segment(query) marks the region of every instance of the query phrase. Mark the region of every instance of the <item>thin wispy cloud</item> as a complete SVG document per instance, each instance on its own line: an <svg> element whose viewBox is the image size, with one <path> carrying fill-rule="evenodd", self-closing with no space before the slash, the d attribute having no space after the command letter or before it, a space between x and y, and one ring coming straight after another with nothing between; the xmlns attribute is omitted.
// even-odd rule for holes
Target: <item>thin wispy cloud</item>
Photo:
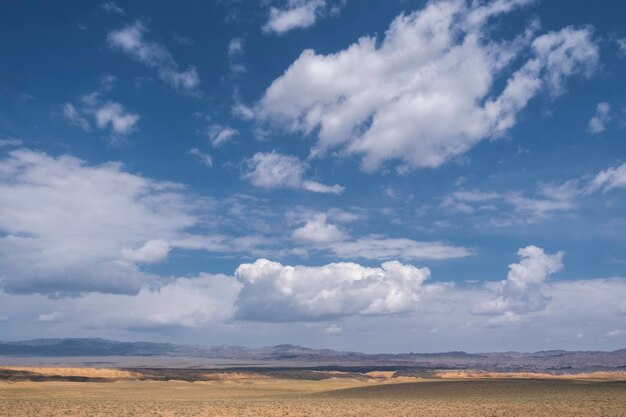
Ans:
<svg viewBox="0 0 626 417"><path fill-rule="evenodd" d="M188 151L189 154L194 156L198 158L201 162L201 163L210 168L213 167L213 159L211 155L207 153L201 151L197 148L193 148Z"/></svg>
<svg viewBox="0 0 626 417"><path fill-rule="evenodd" d="M148 29L145 24L137 20L134 24L128 25L122 28L108 33L107 38L108 43L111 48L121 51L136 61L141 63L150 68L156 69L160 79L167 84L176 90L191 95L200 95L198 88L200 84L200 78L196 69L194 66L190 66L185 70L180 70L179 66L167 48L158 42L148 40L146 36Z"/></svg>
<svg viewBox="0 0 626 417"><path fill-rule="evenodd" d="M126 14L124 13L126 12L113 1L107 1L103 3L102 2L101 7L102 9L110 13L122 15Z"/></svg>

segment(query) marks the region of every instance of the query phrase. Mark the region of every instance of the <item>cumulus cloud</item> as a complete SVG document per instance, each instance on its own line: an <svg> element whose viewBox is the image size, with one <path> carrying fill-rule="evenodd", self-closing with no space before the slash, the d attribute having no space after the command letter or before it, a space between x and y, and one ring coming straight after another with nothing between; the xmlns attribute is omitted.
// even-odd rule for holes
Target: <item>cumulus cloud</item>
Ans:
<svg viewBox="0 0 626 417"><path fill-rule="evenodd" d="M504 0L485 3L448 0L430 1L424 9L394 19L382 40L364 36L346 49L325 56L308 49L278 78L268 88L258 105L257 115L260 120L270 121L291 131L318 136L311 155L318 155L332 148L341 148L344 152L363 155L362 165L365 170L374 170L387 160L401 160L400 170L423 167L436 167L466 152L482 140L504 136L515 123L517 116L532 98L545 91L554 96L564 92L566 80L577 74L590 75L598 63L598 49L593 40L591 28L568 28L536 36L537 24L531 23L526 31L512 40L491 39L490 20L527 4L528 0ZM523 56L530 56L516 71L512 66ZM500 79L506 79L503 91L495 91Z"/></svg>
<svg viewBox="0 0 626 417"><path fill-rule="evenodd" d="M544 311L552 300L541 292L542 287L549 275L560 271L563 267L562 261L564 253L560 252L550 255L545 253L543 249L535 246L529 246L521 249L516 253L523 259L518 263L509 265L509 272L506 280L499 283L496 289L497 297L476 304L473 309L473 313L487 315L499 315L504 317L495 320L493 324L501 324L498 320L503 320L508 323L519 320L522 315L530 313Z"/></svg>
<svg viewBox="0 0 626 417"><path fill-rule="evenodd" d="M201 151L197 148L193 148L188 151L188 154L195 156L199 159L201 163L210 168L213 166L213 159L211 155L203 152Z"/></svg>
<svg viewBox="0 0 626 417"><path fill-rule="evenodd" d="M125 135L133 131L134 126L139 121L139 116L135 114L127 112L121 104L112 102L108 102L96 109L94 115L97 126L102 129L109 126L114 133Z"/></svg>
<svg viewBox="0 0 626 417"><path fill-rule="evenodd" d="M316 215L302 226L294 230L293 234L293 238L298 241L316 244L334 242L343 240L348 236L338 226L327 223L327 219L326 214L322 213Z"/></svg>
<svg viewBox="0 0 626 417"><path fill-rule="evenodd" d="M127 261L148 264L159 262L165 260L170 252L171 248L167 241L160 239L155 239L147 242L141 247L137 249L125 248L122 251L122 258Z"/></svg>
<svg viewBox="0 0 626 417"><path fill-rule="evenodd" d="M253 157L246 161L246 169L242 177L248 180L255 186L260 188L271 189L289 188L298 189L319 193L324 193L341 194L345 188L339 185L328 186L314 181L303 179L304 175L308 169L308 164L293 156L285 155L275 152L269 153L256 153Z"/></svg>
<svg viewBox="0 0 626 417"><path fill-rule="evenodd" d="M270 6L268 19L263 27L263 31L267 33L283 34L296 29L303 29L314 25L318 19L330 15L337 15L340 11L345 1L319 0L285 0L281 7Z"/></svg>
<svg viewBox="0 0 626 417"><path fill-rule="evenodd" d="M199 95L197 88L201 82L195 66L190 66L185 70L180 70L178 64L174 59L172 55L166 47L156 42L147 40L145 36L148 30L142 22L138 21L133 24L118 30L110 32L107 37L108 43L113 48L122 51L133 59L144 64L148 67L156 69L160 79L178 91L192 95Z"/></svg>
<svg viewBox="0 0 626 417"><path fill-rule="evenodd" d="M53 157L43 153L23 149L10 152L8 156L0 161L0 194L3 202L0 207L0 285L6 292L69 295L93 291L132 294L154 278L140 270L135 262L151 262L162 259L168 249L158 239L169 241L197 222L192 203L181 193L181 185L155 181L125 172L121 164L113 163L91 166L79 159L69 156ZM128 248L125 258L122 253Z"/></svg>
<svg viewBox="0 0 626 417"><path fill-rule="evenodd" d="M69 124L79 127L86 131L91 131L91 124L87 118L92 118L96 127L102 130L109 130L114 136L119 135L127 135L136 130L136 126L141 117L137 114L127 111L122 104L116 102L108 101L103 103L101 100L101 93L109 88L109 82L105 83L101 90L84 95L81 99L81 106L77 107L71 103L64 103L61 109L62 116Z"/></svg>
<svg viewBox="0 0 626 417"><path fill-rule="evenodd" d="M430 271L426 268L418 268L395 261L383 263L380 268L369 268L353 263L333 263L318 267L296 266L288 266L261 258L252 264L241 264L234 274L241 283L242 288L236 303L236 317L240 319L259 321L311 321L353 315L383 315L404 313L413 311L418 303L423 282L430 277Z"/></svg>
<svg viewBox="0 0 626 417"><path fill-rule="evenodd" d="M609 119L610 106L609 103L602 102L597 104L596 111L595 115L590 119L588 126L589 132L595 134L603 133L606 129L606 124L608 123Z"/></svg>

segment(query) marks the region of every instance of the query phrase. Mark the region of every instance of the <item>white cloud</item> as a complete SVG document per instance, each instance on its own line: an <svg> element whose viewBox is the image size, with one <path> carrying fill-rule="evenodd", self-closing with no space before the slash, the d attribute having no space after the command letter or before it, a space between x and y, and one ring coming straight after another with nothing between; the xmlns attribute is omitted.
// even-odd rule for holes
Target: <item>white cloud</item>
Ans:
<svg viewBox="0 0 626 417"><path fill-rule="evenodd" d="M188 154L196 156L204 165L210 168L213 166L213 160L210 154L205 153L201 151L197 148L193 148L188 151Z"/></svg>
<svg viewBox="0 0 626 417"><path fill-rule="evenodd" d="M594 175L589 174L560 183L539 183L535 195L531 197L521 191L487 192L476 190L460 189L446 196L442 200L441 207L451 211L470 215L475 214L486 213L490 219L480 224L497 227L508 226L519 224L531 224L554 217L558 213L567 213L580 206L584 197L588 197L600 192L604 193L614 189L626 188L626 163L618 166L608 168Z"/></svg>
<svg viewBox="0 0 626 417"><path fill-rule="evenodd" d="M337 334L343 332L343 328L340 326L336 324L330 324L324 331L325 333L332 334Z"/></svg>
<svg viewBox="0 0 626 417"><path fill-rule="evenodd" d="M239 134L239 131L235 129L228 126L217 125L213 125L209 127L207 134L211 143L214 147L218 147L222 145L230 140L234 137Z"/></svg>
<svg viewBox="0 0 626 417"><path fill-rule="evenodd" d="M612 167L598 173L590 183L587 189L589 193L601 190L604 192L617 188L626 188L626 163L616 167Z"/></svg>
<svg viewBox="0 0 626 417"><path fill-rule="evenodd" d="M369 235L356 238L351 238L344 228L333 224L329 220L340 223L348 223L363 219L364 215L360 213L356 214L335 208L323 213L307 210L298 210L287 213L287 222L298 225L291 235L295 241L309 246L305 249L324 253L343 259L368 259L381 261L399 259L408 261L413 260L442 260L460 258L474 255L474 251L468 248L452 245L438 241L417 241L406 238L390 238L380 235Z"/></svg>
<svg viewBox="0 0 626 417"><path fill-rule="evenodd" d="M115 326L127 329L143 331L172 327L199 327L210 322L228 320L233 316L234 303L241 286L233 277L202 273L197 276L178 278L153 290L143 287L136 296L108 294L89 294L76 302L85 310L95 323L104 326ZM125 305L122 312L118 305Z"/></svg>
<svg viewBox="0 0 626 417"><path fill-rule="evenodd" d="M332 224L327 223L327 219L326 214L322 213L314 216L302 226L294 230L293 234L293 238L298 241L316 244L335 242L343 240L347 237L346 233L337 226Z"/></svg>
<svg viewBox="0 0 626 417"><path fill-rule="evenodd" d="M174 278L162 284L142 287L136 295L91 293L78 297L55 299L47 299L31 295L10 296L0 292L0 297L5 304L8 297L15 297L23 306L35 310L35 321L72 323L80 328L98 331L121 330L127 334L128 331L140 332L145 336L146 331L163 332L173 328L197 328L211 323L222 322L232 319L235 301L242 285L234 277L218 274L201 273L196 276ZM19 319L20 315L33 317L32 313L25 313L13 305L13 318Z"/></svg>
<svg viewBox="0 0 626 417"><path fill-rule="evenodd" d="M318 193L327 193L340 195L346 188L337 184L331 186L319 183L315 181L306 180L302 182L302 188L305 190Z"/></svg>
<svg viewBox="0 0 626 417"><path fill-rule="evenodd" d="M35 320L35 321L43 323L56 323L60 321L63 315L59 312L51 312L53 313L44 314L40 314Z"/></svg>
<svg viewBox="0 0 626 417"><path fill-rule="evenodd" d="M283 34L296 29L303 29L314 25L318 19L330 15L336 15L340 11L343 2L331 5L326 0L285 0L283 7L270 6L268 19L263 27L263 31L267 33Z"/></svg>
<svg viewBox="0 0 626 417"><path fill-rule="evenodd" d="M326 213L329 220L335 221L341 223L349 223L361 220L363 220L366 216L362 209L358 209L346 210L339 208L332 208Z"/></svg>
<svg viewBox="0 0 626 417"><path fill-rule="evenodd" d="M147 29L143 23L138 21L119 30L110 32L107 37L109 45L113 48L121 50L135 60L151 68L156 68L160 79L175 89L182 92L193 95L199 95L197 88L201 82L195 66L190 66L185 70L180 70L178 65L169 51L162 45L156 42L146 40L145 36Z"/></svg>
<svg viewBox="0 0 626 417"><path fill-rule="evenodd" d="M619 329L615 329L606 333L605 334L606 337L611 337L609 338L618 337L624 335L626 335L626 331Z"/></svg>
<svg viewBox="0 0 626 417"><path fill-rule="evenodd" d="M232 38L228 45L227 51L229 62L231 72L236 75L246 72L246 68L244 64L239 61L244 52L244 45L245 41L241 38Z"/></svg>
<svg viewBox="0 0 626 417"><path fill-rule="evenodd" d="M252 120L255 116L254 110L250 107L238 101L233 105L231 110L232 114L244 120Z"/></svg>
<svg viewBox="0 0 626 417"><path fill-rule="evenodd" d="M121 163L113 163L91 166L79 159L69 156L53 157L43 153L23 149L13 151L5 158L0 160L0 194L3 202L0 207L0 285L6 292L63 295L89 292L134 293L155 278L142 272L135 264L124 260L122 254L123 248L138 248L155 239L172 240L181 235L184 229L197 223L193 204L182 194L180 185L155 181L123 171ZM149 260L152 246L148 245L138 252Z"/></svg>
<svg viewBox="0 0 626 417"><path fill-rule="evenodd" d="M257 108L259 119L273 122L291 131L317 135L317 142L311 152L314 156L333 148L342 148L345 152L363 155L362 165L365 170L374 170L387 160L402 160L402 169L438 166L470 149L482 140L504 136L515 123L517 114L526 107L528 101L545 90L554 95L563 93L566 79L577 74L590 75L598 63L598 50L592 39L592 29L570 27L535 37L536 24L531 24L527 31L510 41L490 39L488 20L530 2L525 0L513 0L488 3L440 0L431 2L422 10L395 18L381 42L374 37L364 37L346 49L329 55L319 55L307 49L266 91ZM526 54L531 56L515 71L511 70L513 63ZM503 92L495 92L496 80L507 79Z"/></svg>
<svg viewBox="0 0 626 417"><path fill-rule="evenodd" d="M91 127L89 123L79 112L73 104L69 103L65 103L62 108L62 114L66 121L73 125L81 128L86 131L90 131Z"/></svg>
<svg viewBox="0 0 626 417"><path fill-rule="evenodd" d="M160 239L155 239L147 242L141 247L137 249L125 248L122 251L122 258L127 261L148 264L156 263L167 259L169 253L171 248L167 241Z"/></svg>
<svg viewBox="0 0 626 417"><path fill-rule="evenodd" d="M23 145L23 141L21 139L11 138L6 138L4 139L0 139L0 148L7 147L18 147Z"/></svg>
<svg viewBox="0 0 626 417"><path fill-rule="evenodd" d="M244 40L241 38L232 38L228 45L228 56L231 60L232 59L242 54L243 54L244 48Z"/></svg>
<svg viewBox="0 0 626 417"><path fill-rule="evenodd" d="M596 113L590 120L588 126L589 132L596 134L603 133L606 129L606 125L609 120L610 105L606 102L602 102L597 105L596 109Z"/></svg>
<svg viewBox="0 0 626 417"><path fill-rule="evenodd" d="M619 50L622 56L626 56L626 38L622 38L617 40Z"/></svg>
<svg viewBox="0 0 626 417"><path fill-rule="evenodd" d="M487 224L491 226L509 226L513 224L531 224L551 218L556 214L571 211L577 207L577 200L584 192L579 179L573 179L560 184L550 183L540 183L534 196L529 196L521 191L487 192L477 190L461 189L443 198L441 207L451 211L465 214L496 213L487 215L492 219Z"/></svg>
<svg viewBox="0 0 626 417"><path fill-rule="evenodd" d="M300 188L302 183L302 178L307 168L305 164L296 157L281 154L274 152L269 153L256 153L248 162L248 170L244 173L244 177L257 187L270 189L275 188Z"/></svg>
<svg viewBox="0 0 626 417"><path fill-rule="evenodd" d="M121 104L113 102L108 102L96 109L94 115L97 126L102 129L110 126L113 132L122 135L126 135L132 132L140 117L136 114L127 112Z"/></svg>
<svg viewBox="0 0 626 417"><path fill-rule="evenodd" d="M103 3L102 2L101 7L102 9L110 13L119 14L123 15L124 13L125 15L125 11L121 8L113 1L107 1Z"/></svg>
<svg viewBox="0 0 626 417"><path fill-rule="evenodd" d="M525 216L521 220L525 222L532 223L536 221L548 218L555 213L569 211L576 207L574 200L579 194L576 182L568 182L559 185L549 184L542 184L539 188L540 197L532 198L526 197L521 192L515 192L507 193L505 197L506 201L513 205L514 209Z"/></svg>
<svg viewBox="0 0 626 417"><path fill-rule="evenodd" d="M421 259L442 260L460 258L473 255L473 251L464 247L454 246L441 242L423 242L405 238L388 238L376 235L371 235L353 240L349 240L338 242L334 242L326 247L337 256L346 259L352 259L356 258L382 260L395 259L412 260Z"/></svg>
<svg viewBox="0 0 626 417"><path fill-rule="evenodd" d="M624 316L616 314L616 307L626 299L626 278L577 280L566 279L543 283L541 291L552 300L548 309L542 313L526 315L477 316L469 312L477 300L486 299L492 294L492 289L472 283L422 283L415 310L393 316L355 315L341 319L330 317L314 325L304 326L287 322L291 318L287 313L280 318L286 322L267 324L234 319L234 306L242 285L235 278L218 275L200 274L196 276L173 279L161 285L158 289L143 287L136 296L92 293L82 297L55 299L34 295L17 295L0 292L0 315L10 316L10 321L0 324L5 332L10 332L14 340L41 337L58 337L62 334L119 339L131 337L144 340L148 337L169 338L174 337L187 343L209 344L216 338L237 344L255 345L261 336L269 344L284 343L287 334L293 343L308 346L318 343L320 334L332 322L351 334L345 349L358 350L366 341L373 351L414 351L410 335L429 335L420 342L422 351L440 351L456 346L473 351L491 351L495 345L500 350L532 351L564 348L606 350L623 348L623 337L605 337L610 330L624 330ZM39 315L57 311L63 314L62 322L54 326L32 326L32 320ZM275 299L267 297L264 309L270 310ZM584 340L575 340L573 335L584 332ZM255 301L262 306L264 298ZM196 337L210 334L206 339ZM267 320L265 315L256 320Z"/></svg>
<svg viewBox="0 0 626 417"><path fill-rule="evenodd" d="M519 263L509 265L509 272L506 280L500 282L496 289L497 297L476 304L473 309L473 313L488 315L504 315L507 322L518 320L519 316L530 313L544 311L551 300L541 292L541 288L549 275L559 271L563 268L562 260L565 253L559 252L552 255L546 254L543 249L535 246L528 246L519 250L518 255L523 258Z"/></svg>
<svg viewBox="0 0 626 417"><path fill-rule="evenodd" d="M140 119L140 115L127 111L122 104L110 101L102 102L101 98L103 93L112 89L115 82L116 78L112 76L104 76L101 81L101 85L98 90L82 96L80 100L81 106L77 107L71 103L65 103L61 108L61 113L64 119L70 124L81 128L86 131L91 131L91 124L87 118L93 118L93 122L95 126L102 130L110 129L114 138L118 135L127 135L136 130L137 123Z"/></svg>
<svg viewBox="0 0 626 417"><path fill-rule="evenodd" d="M318 267L294 266L287 266L264 259L260 259L252 264L241 264L234 274L243 286L236 304L236 318L258 321L283 321L322 320L328 318L355 315L382 315L404 313L412 311L417 307L422 285L430 275L428 268L418 268L395 261L383 263L380 268L369 268L353 263L333 263Z"/></svg>
<svg viewBox="0 0 626 417"><path fill-rule="evenodd" d="M312 181L302 179L308 168L307 164L296 157L282 154L275 152L269 153L256 153L253 157L246 161L247 166L245 171L243 177L251 182L254 186L267 189L291 188L296 189L301 189L312 192L340 194L345 188L339 185L329 186Z"/></svg>

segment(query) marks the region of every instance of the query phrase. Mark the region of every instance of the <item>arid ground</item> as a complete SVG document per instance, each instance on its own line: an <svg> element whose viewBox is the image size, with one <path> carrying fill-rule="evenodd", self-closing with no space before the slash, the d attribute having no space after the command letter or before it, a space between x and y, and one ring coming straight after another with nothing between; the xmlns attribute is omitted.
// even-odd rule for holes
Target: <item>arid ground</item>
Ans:
<svg viewBox="0 0 626 417"><path fill-rule="evenodd" d="M442 373L417 376L401 376L393 372L375 372L363 373L328 371L220 372L196 370L130 370L78 368L13 368L0 370L0 416L325 416L543 416L547 417L570 416L626 416L626 378L622 375L599 374L559 377L537 374L511 375L499 374ZM187 380L172 379L173 375Z"/></svg>

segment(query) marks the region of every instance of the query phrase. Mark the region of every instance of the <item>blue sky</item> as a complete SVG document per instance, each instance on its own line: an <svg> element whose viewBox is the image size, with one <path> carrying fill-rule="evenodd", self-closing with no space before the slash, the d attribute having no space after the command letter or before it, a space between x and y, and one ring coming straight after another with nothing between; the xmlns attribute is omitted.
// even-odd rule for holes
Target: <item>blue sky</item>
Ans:
<svg viewBox="0 0 626 417"><path fill-rule="evenodd" d="M610 1L583 1L564 7L554 2L522 0L464 1L295 0L152 2L11 2L1 5L0 26L0 330L3 339L72 336L254 346L285 343L369 351L617 349L626 343L626 221L623 208L626 200L626 34L622 6Z"/></svg>

